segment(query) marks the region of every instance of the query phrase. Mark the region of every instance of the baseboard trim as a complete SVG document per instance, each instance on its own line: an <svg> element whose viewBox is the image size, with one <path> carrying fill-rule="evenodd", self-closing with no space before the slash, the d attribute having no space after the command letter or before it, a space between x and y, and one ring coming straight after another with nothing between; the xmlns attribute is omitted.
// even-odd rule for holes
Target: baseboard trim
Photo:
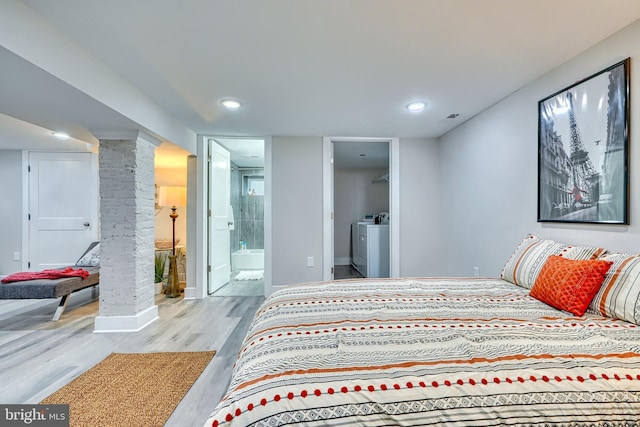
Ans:
<svg viewBox="0 0 640 427"><path fill-rule="evenodd" d="M189 300L202 299L198 297L197 289L195 287L191 288L190 287L186 287L185 289L184 287L184 298L185 300Z"/></svg>
<svg viewBox="0 0 640 427"><path fill-rule="evenodd" d="M136 332L143 329L158 319L158 308L156 304L133 316L100 316L96 317L94 327L94 333L107 333L130 332Z"/></svg>

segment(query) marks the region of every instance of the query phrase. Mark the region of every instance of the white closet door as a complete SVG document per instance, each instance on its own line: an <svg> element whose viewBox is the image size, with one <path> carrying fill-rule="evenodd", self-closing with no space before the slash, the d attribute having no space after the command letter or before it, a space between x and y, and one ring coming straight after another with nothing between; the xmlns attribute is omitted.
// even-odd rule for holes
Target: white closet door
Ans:
<svg viewBox="0 0 640 427"><path fill-rule="evenodd" d="M97 216L98 204L97 185L97 162L94 154L66 152L57 153L31 152L29 156L28 191L29 246L28 251L28 270L34 271L71 265L75 263L92 241L97 238L98 223Z"/></svg>

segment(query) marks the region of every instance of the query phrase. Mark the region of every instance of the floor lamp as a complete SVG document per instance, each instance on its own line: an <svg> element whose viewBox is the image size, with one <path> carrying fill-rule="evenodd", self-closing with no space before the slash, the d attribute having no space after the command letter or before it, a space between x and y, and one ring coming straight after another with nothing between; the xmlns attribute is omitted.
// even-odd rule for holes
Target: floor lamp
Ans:
<svg viewBox="0 0 640 427"><path fill-rule="evenodd" d="M169 268L167 284L165 295L169 298L179 297L181 292L179 282L176 262L175 245L175 222L178 217L176 210L177 206L186 206L186 187L170 186L162 186L159 188L158 203L161 206L171 206L171 212L170 217L172 220L172 252L169 256Z"/></svg>

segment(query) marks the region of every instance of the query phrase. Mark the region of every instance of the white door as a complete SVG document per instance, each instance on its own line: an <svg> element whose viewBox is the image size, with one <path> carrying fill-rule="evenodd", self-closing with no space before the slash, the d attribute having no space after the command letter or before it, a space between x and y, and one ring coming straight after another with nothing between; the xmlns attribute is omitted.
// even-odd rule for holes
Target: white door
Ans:
<svg viewBox="0 0 640 427"><path fill-rule="evenodd" d="M208 292L212 293L230 281L230 225L231 220L229 211L230 201L230 152L213 141L210 141L209 151L210 155L209 176L209 207L210 211L209 222L209 265Z"/></svg>
<svg viewBox="0 0 640 427"><path fill-rule="evenodd" d="M28 260L27 269L33 271L72 265L77 261L92 241L96 239L98 234L97 211L98 207L97 190L98 184L97 165L95 155L91 153L59 153L29 152L28 190L28 211L29 227Z"/></svg>

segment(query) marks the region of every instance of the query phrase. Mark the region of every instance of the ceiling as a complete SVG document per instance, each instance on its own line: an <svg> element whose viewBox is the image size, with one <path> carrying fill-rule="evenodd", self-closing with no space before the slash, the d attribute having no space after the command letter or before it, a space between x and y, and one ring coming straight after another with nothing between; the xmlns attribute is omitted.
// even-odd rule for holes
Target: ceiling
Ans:
<svg viewBox="0 0 640 427"><path fill-rule="evenodd" d="M263 139L251 138L215 138L215 141L230 151L231 161L240 167L251 167L260 168L264 167L264 156L265 142Z"/></svg>
<svg viewBox="0 0 640 427"><path fill-rule="evenodd" d="M233 137L255 137L274 135L369 137L438 137L629 24L640 19L640 0L522 0L346 0L135 0L13 0L0 7L20 5L100 63L117 73L181 126L199 134ZM4 83L0 83L0 113L31 123L48 131L65 127L77 141L96 143L88 129L140 126L121 109L110 107L5 49L6 34L0 52ZM244 103L238 111L226 111L219 102L228 96ZM428 104L422 113L410 113L404 106L417 99ZM17 129L0 120L0 141L6 141L5 125L10 133ZM148 129L171 147L172 140L159 129ZM100 86L100 80L87 73L86 82ZM22 141L11 134L9 140ZM460 115L448 120L451 113Z"/></svg>
<svg viewBox="0 0 640 427"><path fill-rule="evenodd" d="M367 141L333 141L333 148L334 168L380 168L389 169L389 142Z"/></svg>

